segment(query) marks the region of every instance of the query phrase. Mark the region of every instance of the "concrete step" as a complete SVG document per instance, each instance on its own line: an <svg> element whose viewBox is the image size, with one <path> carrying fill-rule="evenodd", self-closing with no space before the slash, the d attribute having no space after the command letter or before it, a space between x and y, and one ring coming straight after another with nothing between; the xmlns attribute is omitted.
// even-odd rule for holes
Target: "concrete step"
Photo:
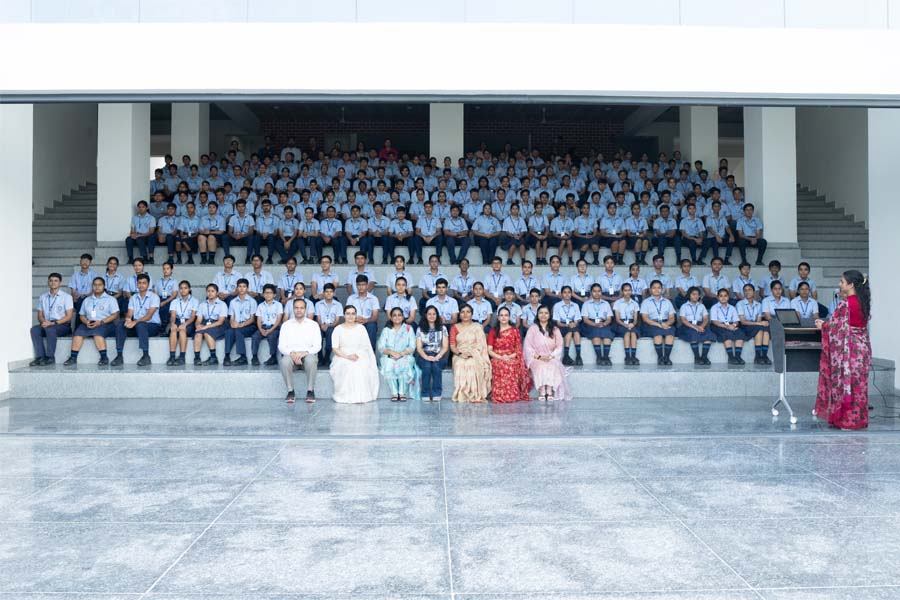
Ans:
<svg viewBox="0 0 900 600"><path fill-rule="evenodd" d="M869 232L863 227L855 224L835 225L808 225L798 224L798 236L804 236L808 235L821 236L841 235L852 234L866 236Z"/></svg>
<svg viewBox="0 0 900 600"><path fill-rule="evenodd" d="M827 234L819 233L798 233L798 240L801 246L805 247L808 242L858 242L868 244L868 233L856 232L857 233L843 232L836 232Z"/></svg>
<svg viewBox="0 0 900 600"><path fill-rule="evenodd" d="M51 222L72 220L85 221L96 221L96 211L84 210L71 210L66 207L62 207L58 210L53 210L41 215L35 216L35 221L44 221ZM94 214L93 218L90 216Z"/></svg>
<svg viewBox="0 0 900 600"><path fill-rule="evenodd" d="M55 257L69 261L71 261L73 256L77 260L82 253L80 249L72 247L72 243L66 246L44 247L33 247L32 252L32 256L35 258L51 258Z"/></svg>
<svg viewBox="0 0 900 600"><path fill-rule="evenodd" d="M48 216L57 214L58 213L64 213L79 214L83 213L87 214L96 213L97 209L96 203L90 204L76 204L70 201L67 201L63 203L58 203L47 210L44 214Z"/></svg>
<svg viewBox="0 0 900 600"><path fill-rule="evenodd" d="M837 250L844 249L868 249L869 245L867 239L843 241L812 239L803 242L803 248L804 254L807 250L826 249L833 249Z"/></svg>
<svg viewBox="0 0 900 600"><path fill-rule="evenodd" d="M97 221L95 216L84 217L84 218L69 214L56 217L37 216L33 221L33 228L57 228L75 231L82 228L96 230Z"/></svg>
<svg viewBox="0 0 900 600"><path fill-rule="evenodd" d="M82 236L89 236L96 239L96 223L92 221L92 224L79 227L70 225L66 223L61 223L57 225L34 225L32 228L32 233L35 238L43 234L58 235L71 235L73 239L81 239Z"/></svg>
<svg viewBox="0 0 900 600"><path fill-rule="evenodd" d="M804 247L803 254L805 258L812 258L823 259L827 258L860 257L868 257L868 248L844 248L818 249L808 248Z"/></svg>
<svg viewBox="0 0 900 600"><path fill-rule="evenodd" d="M817 216L812 218L802 218L798 219L798 227L811 227L815 226L834 227L847 227L856 225L852 220L843 218L839 219L830 219Z"/></svg>
<svg viewBox="0 0 900 600"><path fill-rule="evenodd" d="M73 243L68 240L64 240L44 239L43 234L42 236L33 240L32 244L33 250L44 249L69 249L73 248ZM93 246L87 250L89 251L93 250ZM77 252L81 253L81 249L79 247Z"/></svg>
<svg viewBox="0 0 900 600"><path fill-rule="evenodd" d="M807 223L811 221L823 221L846 222L852 222L852 218L839 213L832 213L806 209L800 209L797 214L799 223Z"/></svg>

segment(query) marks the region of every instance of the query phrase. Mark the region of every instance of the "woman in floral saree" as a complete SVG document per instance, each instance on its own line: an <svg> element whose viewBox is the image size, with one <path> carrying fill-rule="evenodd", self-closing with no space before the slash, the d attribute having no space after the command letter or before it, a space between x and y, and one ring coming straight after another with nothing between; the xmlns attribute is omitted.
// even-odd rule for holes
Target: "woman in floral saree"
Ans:
<svg viewBox="0 0 900 600"><path fill-rule="evenodd" d="M390 324L383 329L379 337L377 345L377 352L380 358L380 371L391 389L391 401L396 402L405 402L408 398L419 400L420 372L415 360L416 342L416 336L412 327L404 321L404 316L401 308L395 307L390 312L389 316Z"/></svg>
<svg viewBox="0 0 900 600"><path fill-rule="evenodd" d="M522 341L518 329L510 323L510 309L504 306L499 309L497 313L498 322L496 327L492 328L487 339L488 349L491 360L493 380L491 398L494 403L507 403L530 400L531 378L529 370L525 366L522 353Z"/></svg>
<svg viewBox="0 0 900 600"><path fill-rule="evenodd" d="M482 326L472 320L473 310L468 304L462 304L459 309L459 323L453 326L450 332L450 347L453 354L452 368L454 376L454 388L452 400L457 402L484 403L491 390L492 372L485 335Z"/></svg>
<svg viewBox="0 0 900 600"><path fill-rule="evenodd" d="M862 429L868 426L868 377L871 359L871 349L867 326L870 316L871 297L867 278L857 270L844 271L840 284L841 296L847 299L840 302L828 321L816 320L816 326L822 330L822 348L818 389L814 414L821 418L826 418L831 425L845 429Z"/></svg>

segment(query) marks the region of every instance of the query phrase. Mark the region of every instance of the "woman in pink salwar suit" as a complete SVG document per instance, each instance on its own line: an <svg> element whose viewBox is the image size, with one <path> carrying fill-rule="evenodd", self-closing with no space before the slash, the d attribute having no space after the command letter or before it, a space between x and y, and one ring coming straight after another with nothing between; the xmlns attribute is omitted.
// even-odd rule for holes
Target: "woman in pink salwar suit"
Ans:
<svg viewBox="0 0 900 600"><path fill-rule="evenodd" d="M567 372L561 361L564 349L563 339L559 330L552 322L549 309L545 306L541 306L538 310L534 324L528 330L525 339L523 353L526 366L530 369L534 384L538 391L539 400L551 401L557 398L569 400L573 397L567 379Z"/></svg>

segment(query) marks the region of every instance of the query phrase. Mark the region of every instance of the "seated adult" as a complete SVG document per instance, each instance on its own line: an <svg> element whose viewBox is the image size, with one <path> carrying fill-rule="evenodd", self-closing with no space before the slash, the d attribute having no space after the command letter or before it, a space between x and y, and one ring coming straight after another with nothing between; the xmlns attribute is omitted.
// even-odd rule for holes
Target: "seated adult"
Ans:
<svg viewBox="0 0 900 600"><path fill-rule="evenodd" d="M281 326L280 331L278 349L281 355L279 362L281 373L287 388L286 403L293 404L295 400L293 373L296 368L302 367L306 374L307 380L306 403L315 403L315 380L317 375L318 353L321 348L322 336L316 323L310 319L306 318L306 302L294 302L292 306L293 310L293 318L288 320Z"/></svg>

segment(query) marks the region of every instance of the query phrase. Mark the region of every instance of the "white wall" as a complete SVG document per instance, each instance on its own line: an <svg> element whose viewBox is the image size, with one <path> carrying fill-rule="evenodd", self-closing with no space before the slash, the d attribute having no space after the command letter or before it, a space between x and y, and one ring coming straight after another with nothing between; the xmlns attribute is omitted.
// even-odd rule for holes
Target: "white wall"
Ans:
<svg viewBox="0 0 900 600"><path fill-rule="evenodd" d="M868 166L867 131L867 110L859 108L830 108L810 107L796 109L797 165L797 183L817 190L857 220L868 222L869 212L867 170Z"/></svg>
<svg viewBox="0 0 900 600"><path fill-rule="evenodd" d="M450 156L453 161L464 154L464 105L460 103L431 103L430 108L429 129L430 133L429 140L429 150L430 156L436 157L439 165L443 162L444 157Z"/></svg>
<svg viewBox="0 0 900 600"><path fill-rule="evenodd" d="M204 22L220 21L241 22L371 22L375 21L468 22L503 21L555 23L597 23L657 25L758 27L893 28L900 26L900 0L863 0L854 3L843 0L635 0L631 2L615 0L350 0L155 0L4 0L0 4L0 21L25 22Z"/></svg>
<svg viewBox="0 0 900 600"><path fill-rule="evenodd" d="M897 234L897 224L900 213L896 201L896 158L900 153L900 109L868 109L868 149L870 158L868 173L868 195L869 209L873 217L869 229L869 271L873 300L873 317L870 329L874 356L893 360L900 367L900 345L896 341L900 335L900 323L893 314L897 299L900 295L900 278L896 278L896 263L900 253L900 238ZM900 388L900 369L895 372L895 387Z"/></svg>
<svg viewBox="0 0 900 600"><path fill-rule="evenodd" d="M32 322L31 273L32 241L32 211L25 208L29 202L32 195L33 122L34 114L32 105L16 105L8 104L0 106L0 163L4 166L0 174L0 208L4 216L0 221L0 255L10 258L0 262L0 278L4 283L2 306L4 329L3 342L0 346L0 395L9 391L8 363L32 357L29 329Z"/></svg>
<svg viewBox="0 0 900 600"><path fill-rule="evenodd" d="M97 122L97 104L44 104L34 105L34 163L40 167L33 172L33 206L35 214L41 214L64 194L88 181L96 182Z"/></svg>

